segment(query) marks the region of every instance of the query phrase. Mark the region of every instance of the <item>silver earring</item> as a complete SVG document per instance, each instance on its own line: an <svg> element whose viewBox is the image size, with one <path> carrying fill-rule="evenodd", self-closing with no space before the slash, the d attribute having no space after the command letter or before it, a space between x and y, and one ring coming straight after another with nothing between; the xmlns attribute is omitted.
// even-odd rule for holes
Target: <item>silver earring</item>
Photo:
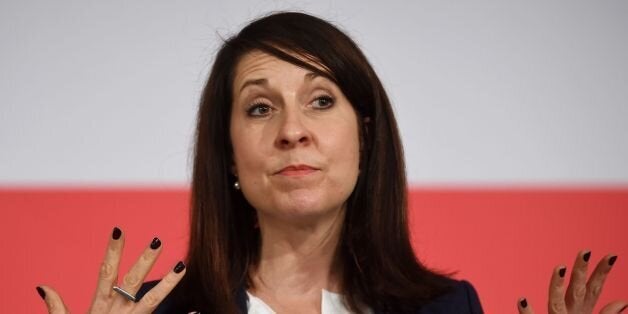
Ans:
<svg viewBox="0 0 628 314"><path fill-rule="evenodd" d="M239 190L240 190L240 186L239 181L235 181L233 185L234 189Z"/></svg>

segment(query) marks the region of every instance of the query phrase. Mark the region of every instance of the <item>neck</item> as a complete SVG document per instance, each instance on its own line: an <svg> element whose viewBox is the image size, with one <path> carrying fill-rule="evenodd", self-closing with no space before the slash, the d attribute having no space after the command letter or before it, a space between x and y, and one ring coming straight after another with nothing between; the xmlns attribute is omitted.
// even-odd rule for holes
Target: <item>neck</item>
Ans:
<svg viewBox="0 0 628 314"><path fill-rule="evenodd" d="M308 223L288 221L262 215L258 216L262 242L260 260L256 268L252 270L252 286L250 290L255 294L282 296L287 298L291 295L303 297L305 295L320 296L321 289L340 293L339 279L341 270L336 260L336 252L343 223L345 210L340 209L321 217L308 217Z"/></svg>

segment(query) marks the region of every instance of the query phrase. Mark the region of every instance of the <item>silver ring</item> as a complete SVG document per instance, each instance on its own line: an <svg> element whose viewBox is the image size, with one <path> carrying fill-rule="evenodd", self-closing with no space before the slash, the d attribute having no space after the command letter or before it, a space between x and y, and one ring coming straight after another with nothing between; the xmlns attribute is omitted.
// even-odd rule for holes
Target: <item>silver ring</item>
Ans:
<svg viewBox="0 0 628 314"><path fill-rule="evenodd" d="M123 289L117 286L113 286L113 290L124 297L130 301L135 302L137 301L136 297Z"/></svg>

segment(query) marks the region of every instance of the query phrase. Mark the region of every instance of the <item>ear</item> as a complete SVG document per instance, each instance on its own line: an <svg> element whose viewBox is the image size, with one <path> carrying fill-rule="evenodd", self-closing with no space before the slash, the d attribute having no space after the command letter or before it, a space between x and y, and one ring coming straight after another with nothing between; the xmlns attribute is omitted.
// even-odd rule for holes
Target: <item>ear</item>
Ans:
<svg viewBox="0 0 628 314"><path fill-rule="evenodd" d="M233 176L234 175L236 177L238 177L236 165L234 163L230 168L230 170Z"/></svg>
<svg viewBox="0 0 628 314"><path fill-rule="evenodd" d="M360 172L364 165L363 165L366 161L366 155L368 151L367 143L366 142L368 138L368 131L371 120L369 116L363 118L359 124L360 129L359 132L359 138L360 152L359 163L358 167Z"/></svg>

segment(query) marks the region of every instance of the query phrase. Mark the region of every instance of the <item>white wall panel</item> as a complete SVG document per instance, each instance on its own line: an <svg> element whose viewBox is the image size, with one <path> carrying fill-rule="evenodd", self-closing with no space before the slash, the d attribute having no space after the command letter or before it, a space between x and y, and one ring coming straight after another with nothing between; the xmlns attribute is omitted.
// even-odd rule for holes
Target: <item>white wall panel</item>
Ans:
<svg viewBox="0 0 628 314"><path fill-rule="evenodd" d="M215 3L211 1L180 2L158 1L2 1L0 9L0 184L181 184L189 180L189 159L197 101L219 39L239 29L245 22L268 10L297 9L309 11L336 22L353 35L367 53L393 99L404 138L410 181L421 184L628 183L628 18L628 1L472 1L394 1L367 3L360 1L326 1L286 3L280 1Z"/></svg>

